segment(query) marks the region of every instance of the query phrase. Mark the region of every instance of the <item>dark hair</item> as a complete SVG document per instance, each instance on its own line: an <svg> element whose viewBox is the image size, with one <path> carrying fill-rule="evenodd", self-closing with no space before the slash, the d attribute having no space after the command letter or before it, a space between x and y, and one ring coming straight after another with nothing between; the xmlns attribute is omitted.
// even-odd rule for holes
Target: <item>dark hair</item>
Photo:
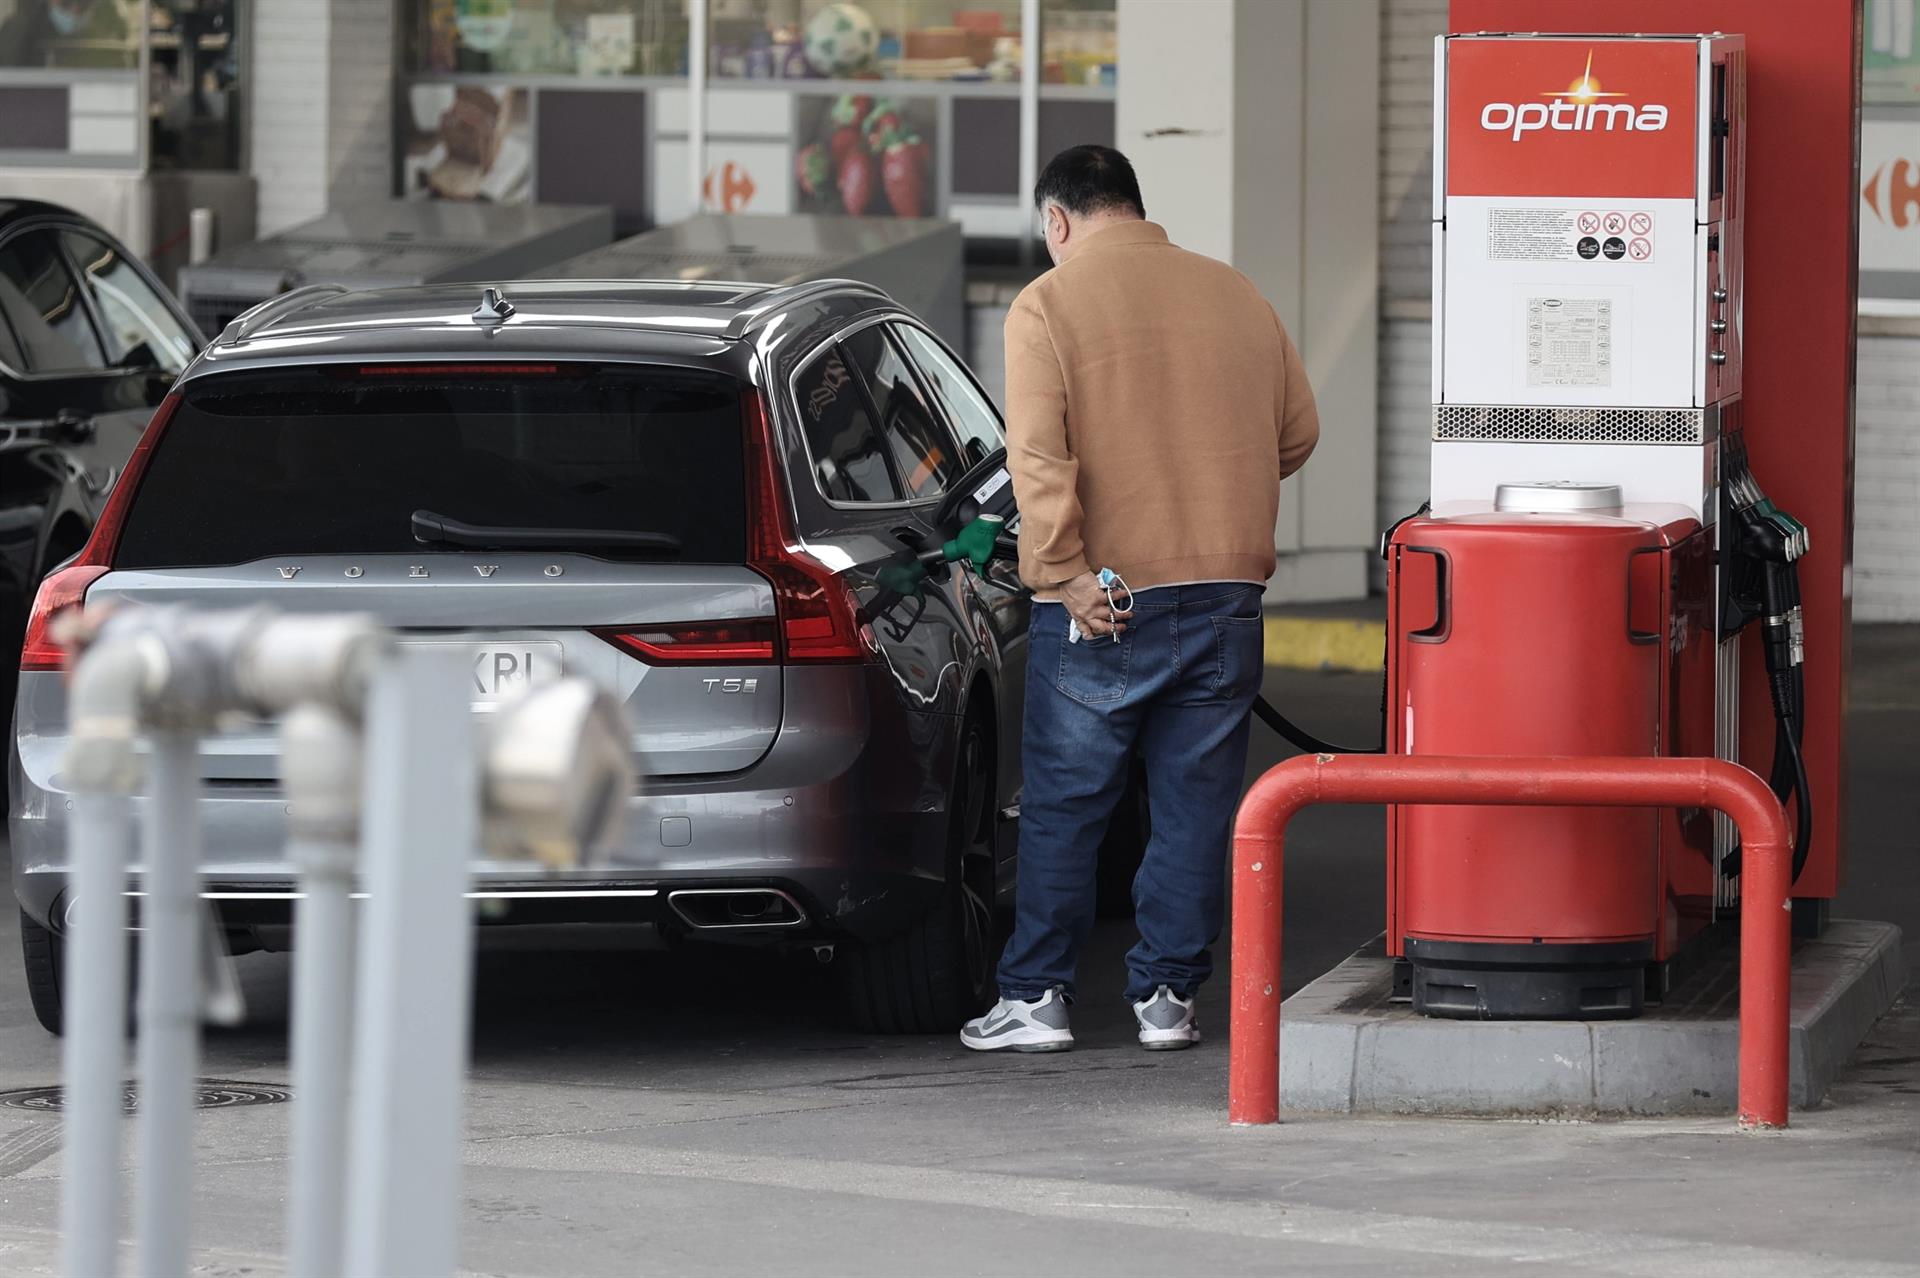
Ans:
<svg viewBox="0 0 1920 1278"><path fill-rule="evenodd" d="M1037 210L1053 202L1077 217L1115 209L1125 209L1144 219L1144 203L1133 167L1124 155L1113 148L1085 143L1059 152L1046 166L1035 184L1034 199Z"/></svg>

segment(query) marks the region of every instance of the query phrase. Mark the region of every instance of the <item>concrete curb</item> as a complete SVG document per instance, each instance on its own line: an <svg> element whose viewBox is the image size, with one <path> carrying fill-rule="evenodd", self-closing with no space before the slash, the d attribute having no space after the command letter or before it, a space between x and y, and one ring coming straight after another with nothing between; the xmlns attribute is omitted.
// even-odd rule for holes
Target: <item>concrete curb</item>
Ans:
<svg viewBox="0 0 1920 1278"><path fill-rule="evenodd" d="M1269 615L1265 620L1264 642L1265 664L1269 667L1331 671L1378 672L1382 666L1386 628L1382 621L1338 618L1309 618Z"/></svg>
<svg viewBox="0 0 1920 1278"><path fill-rule="evenodd" d="M1416 1016L1407 1004L1388 1004L1393 968L1378 939L1285 1001L1281 1020L1282 1106L1293 1110L1405 1114L1628 1116L1732 1114L1737 1081L1737 1034L1730 957L1714 960L1727 970L1697 978L1695 995L1627 1021L1487 1022L1440 1020ZM1907 980L1899 927L1885 923L1836 920L1821 939L1797 944L1793 958L1790 1045L1790 1103L1798 1109L1818 1104L1873 1025L1899 995Z"/></svg>

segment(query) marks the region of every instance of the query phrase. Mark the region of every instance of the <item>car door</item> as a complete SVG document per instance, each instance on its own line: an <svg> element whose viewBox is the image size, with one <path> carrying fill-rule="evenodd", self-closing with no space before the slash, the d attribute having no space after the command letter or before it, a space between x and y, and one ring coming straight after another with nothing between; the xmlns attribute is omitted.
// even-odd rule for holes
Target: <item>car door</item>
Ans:
<svg viewBox="0 0 1920 1278"><path fill-rule="evenodd" d="M201 339L134 258L117 244L89 230L69 227L58 231L59 242L90 314L104 357L104 371L99 375L102 407L94 418L92 431L70 447L94 483L110 488L165 393L198 352Z"/></svg>
<svg viewBox="0 0 1920 1278"><path fill-rule="evenodd" d="M828 547L859 602L907 710L954 715L962 708L963 677L973 667L957 569L943 565L923 581L913 580L912 557L900 539L903 528L931 533L923 518L958 472L958 450L878 317L856 323L804 357L793 375L790 407L802 429L811 475L795 475L796 503L810 544Z"/></svg>
<svg viewBox="0 0 1920 1278"><path fill-rule="evenodd" d="M168 386L191 358L198 338L159 301L157 292L117 247L97 236L62 224L26 225L0 243L0 309L22 360L7 413L8 423L62 449L83 482L90 524ZM168 327L166 340L128 343L125 336L135 328L129 317L103 308L152 307L144 328ZM78 261L68 246L81 249Z"/></svg>
<svg viewBox="0 0 1920 1278"><path fill-rule="evenodd" d="M963 573L964 607L986 625L992 657L999 663L1002 793L1018 799L1020 783L1020 730L1024 701L1031 594L1021 585L1015 565L995 560L982 575L968 569ZM916 323L896 320L889 328L921 374L930 398L944 418L967 466L1004 445L1005 437L1001 416L967 369L938 338Z"/></svg>

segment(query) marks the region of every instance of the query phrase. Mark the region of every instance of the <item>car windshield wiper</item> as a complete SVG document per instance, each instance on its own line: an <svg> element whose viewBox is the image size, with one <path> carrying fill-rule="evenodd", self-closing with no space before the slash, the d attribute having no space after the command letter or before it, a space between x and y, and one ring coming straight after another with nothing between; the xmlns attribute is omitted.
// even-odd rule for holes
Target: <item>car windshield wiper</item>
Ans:
<svg viewBox="0 0 1920 1278"><path fill-rule="evenodd" d="M414 540L427 545L448 545L478 549L605 549L643 551L671 555L680 553L683 544L678 536L656 531L477 525L455 520L431 511L419 510L410 517Z"/></svg>

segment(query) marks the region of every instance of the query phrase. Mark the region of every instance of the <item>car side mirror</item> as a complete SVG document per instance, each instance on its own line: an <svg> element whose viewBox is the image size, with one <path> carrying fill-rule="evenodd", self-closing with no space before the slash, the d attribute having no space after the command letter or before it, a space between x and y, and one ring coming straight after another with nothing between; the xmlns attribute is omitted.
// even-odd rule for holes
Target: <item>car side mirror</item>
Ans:
<svg viewBox="0 0 1920 1278"><path fill-rule="evenodd" d="M944 537L952 537L965 525L982 515L996 515L1010 525L1017 512L1010 472L1007 467L1007 450L1002 446L979 458L956 480L950 484L932 516L933 527Z"/></svg>

